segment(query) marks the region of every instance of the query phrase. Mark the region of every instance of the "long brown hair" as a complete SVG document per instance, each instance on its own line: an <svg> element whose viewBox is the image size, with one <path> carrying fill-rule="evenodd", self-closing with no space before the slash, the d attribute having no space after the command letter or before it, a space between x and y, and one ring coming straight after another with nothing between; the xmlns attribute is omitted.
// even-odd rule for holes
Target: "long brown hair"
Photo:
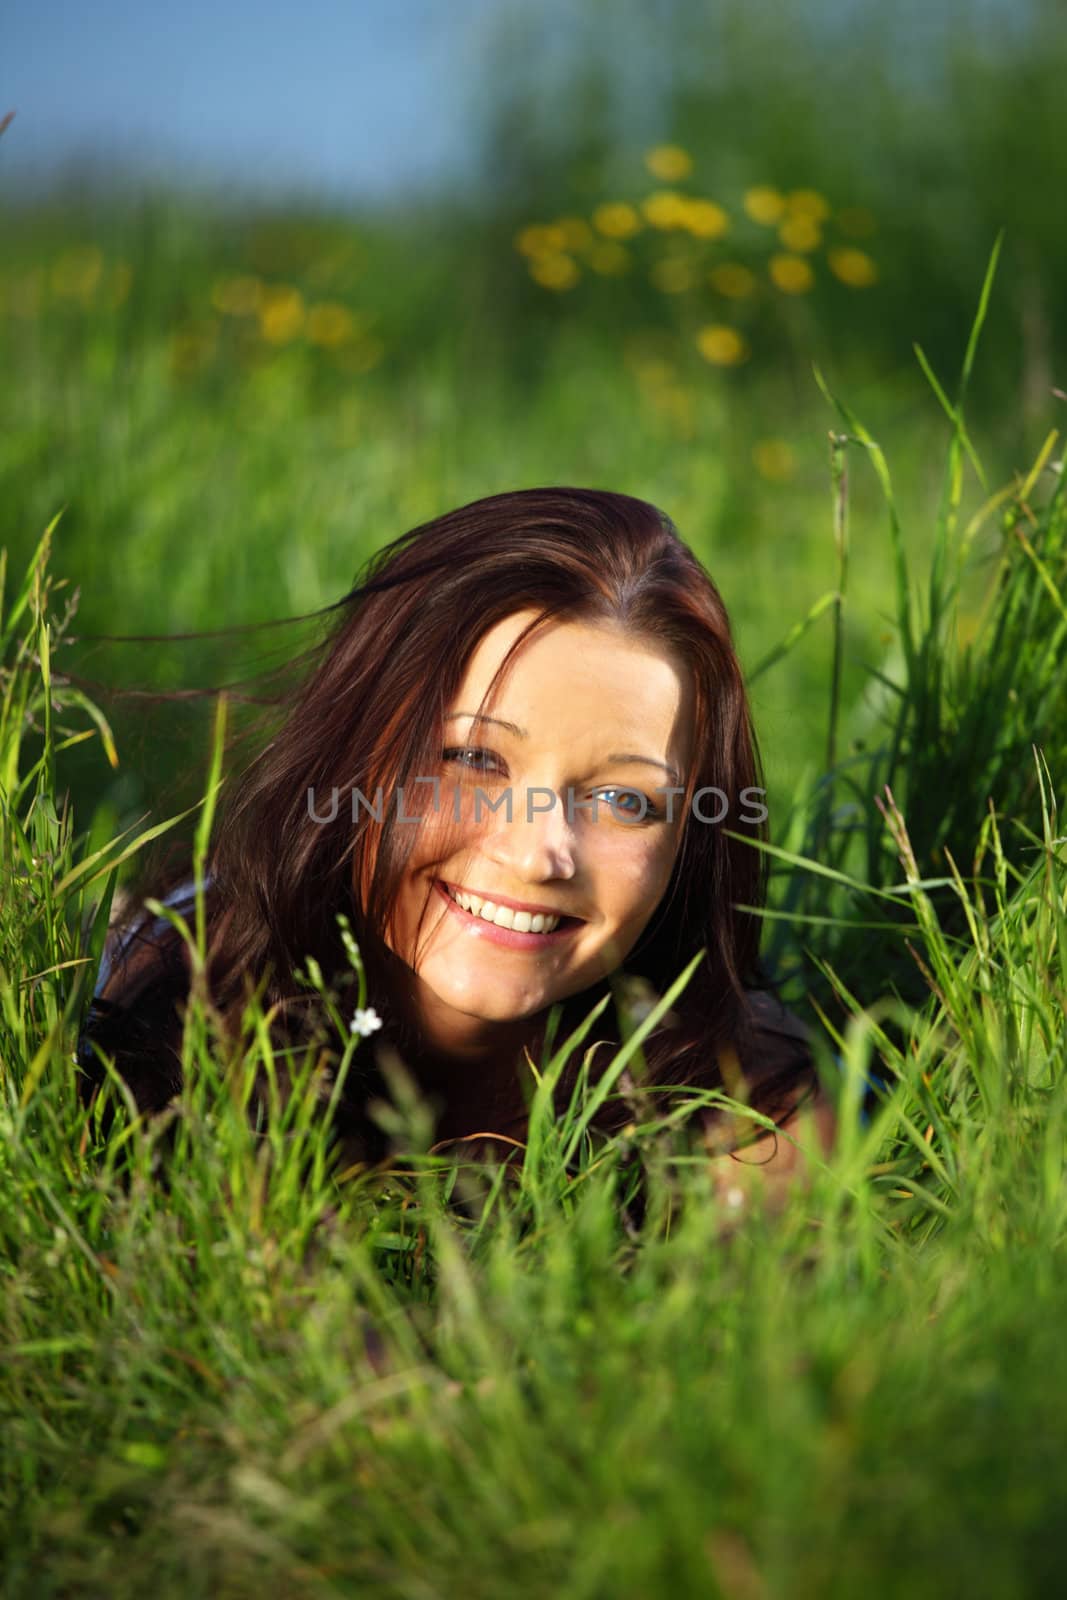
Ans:
<svg viewBox="0 0 1067 1600"><path fill-rule="evenodd" d="M693 675L697 736L686 792L682 840L667 891L623 968L662 994L699 950L705 952L667 1027L652 1035L645 1052L651 1082L717 1084L717 1050L746 1036L745 992L759 974L760 907L765 895L764 822L751 820L744 791L760 789L760 764L742 677L723 600L711 578L666 515L647 501L603 490L550 486L488 496L414 528L375 553L336 607L334 621L270 738L233 785L221 813L211 865L212 981L219 1005L235 1010L249 977L265 981L265 1001L296 1016L309 997L297 974L311 955L331 977L347 971L336 915L346 913L367 965L373 1003L386 1017L385 1038L410 1051L417 1041L389 975L396 969L385 931L414 842L411 829L396 826L396 791L417 774L436 771L444 742L444 719L478 642L498 621L530 608L538 614L514 643L497 676L529 634L560 620L610 620L673 649ZM726 798L724 826L692 826L691 797L702 788L715 788ZM564 1025L584 1016L609 984L607 979L564 1004ZM361 805L353 822L352 792L371 798L381 789L381 819Z"/></svg>

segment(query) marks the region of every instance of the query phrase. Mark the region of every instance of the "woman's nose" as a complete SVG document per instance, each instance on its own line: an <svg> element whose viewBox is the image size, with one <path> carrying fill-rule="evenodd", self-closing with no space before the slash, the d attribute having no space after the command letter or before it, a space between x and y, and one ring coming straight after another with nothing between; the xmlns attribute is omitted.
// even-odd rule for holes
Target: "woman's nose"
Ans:
<svg viewBox="0 0 1067 1600"><path fill-rule="evenodd" d="M509 868L520 880L533 882L551 878L571 878L576 870L574 829L567 818L560 794L545 788L531 787L515 791L510 820L502 811L497 818L497 824L483 842L483 850L494 861Z"/></svg>

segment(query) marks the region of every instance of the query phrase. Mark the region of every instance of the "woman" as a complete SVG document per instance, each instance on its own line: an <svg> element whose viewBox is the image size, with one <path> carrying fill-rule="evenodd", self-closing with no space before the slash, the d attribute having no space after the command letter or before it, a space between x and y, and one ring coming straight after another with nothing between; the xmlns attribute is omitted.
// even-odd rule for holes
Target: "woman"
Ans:
<svg viewBox="0 0 1067 1600"><path fill-rule="evenodd" d="M347 969L336 913L347 914L366 963L371 1004L384 1023L358 1054L395 1050L439 1109L438 1142L489 1134L521 1145L529 1080L552 1006L563 1003L559 1040L625 975L662 995L699 949L705 953L671 1015L644 1046L646 1084L727 1086L782 1123L805 1098L814 1105L824 1148L832 1138L832 1115L820 1092L803 1028L767 994L756 992L758 957L765 821L755 740L726 612L716 587L665 515L642 500L603 491L548 487L490 496L413 529L376 554L336 610L336 622L265 746L241 776L223 812L210 867L210 977L213 999L233 1026L252 983L298 1035L309 997L297 974L312 956L328 976ZM113 947L79 1054L92 1088L97 1044L113 1056L143 1111L159 1109L180 1086L180 1004L188 981L184 951L168 924L140 917ZM768 1181L796 1165L795 1145L768 1134L743 1152ZM343 1133L373 1150L365 1077L350 1089L340 1115ZM623 1023L609 1007L592 1037L619 1043ZM610 1105L604 1125L628 1120L627 1107ZM739 1168L718 1163L731 1187Z"/></svg>

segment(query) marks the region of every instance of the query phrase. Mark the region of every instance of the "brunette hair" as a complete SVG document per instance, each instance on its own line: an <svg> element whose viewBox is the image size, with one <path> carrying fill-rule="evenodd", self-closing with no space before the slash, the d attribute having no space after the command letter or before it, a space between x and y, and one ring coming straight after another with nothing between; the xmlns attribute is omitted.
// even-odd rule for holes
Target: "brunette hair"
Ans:
<svg viewBox="0 0 1067 1600"><path fill-rule="evenodd" d="M492 626L521 610L538 613L509 649L492 687L528 636L562 620L609 621L673 649L692 675L698 736L686 789L682 840L667 891L622 969L663 993L698 951L704 953L667 1026L652 1035L644 1050L650 1083L718 1085L720 1048L743 1047L749 1025L745 991L757 981L761 906L765 896L764 822L749 820L742 791L759 788L760 766L744 685L723 600L711 578L665 514L644 500L602 490L550 486L488 496L413 528L374 554L333 612L337 615L268 740L235 783L222 810L211 862L211 981L217 1004L235 1014L250 977L263 982L263 999L294 1020L309 1001L297 974L312 956L329 977L347 970L336 913L346 913L367 965L373 1004L385 1013L386 1029L377 1039L394 1041L401 1054L418 1046L410 1019L395 1001L396 964L385 934L415 838L396 822L396 794L418 774L438 771L448 709L475 647ZM701 788L717 788L726 799L726 826L693 826L691 799ZM565 1002L564 1026L584 1016L610 983L607 979ZM339 796L331 818L309 818L309 793ZM381 788L381 821L364 806L353 824L352 792L374 797ZM795 1053L766 1091L796 1079Z"/></svg>

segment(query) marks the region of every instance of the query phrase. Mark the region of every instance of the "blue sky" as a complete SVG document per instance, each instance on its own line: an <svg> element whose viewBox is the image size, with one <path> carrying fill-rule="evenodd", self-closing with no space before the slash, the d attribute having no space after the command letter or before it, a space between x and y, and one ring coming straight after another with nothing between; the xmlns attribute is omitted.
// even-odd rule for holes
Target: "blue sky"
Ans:
<svg viewBox="0 0 1067 1600"><path fill-rule="evenodd" d="M22 186L74 158L110 177L125 168L194 180L236 180L243 188L311 191L344 199L430 192L463 179L476 152L475 136L501 70L537 102L550 127L553 121L552 71L573 46L612 60L625 112L617 130L620 141L661 137L656 104L672 64L659 58L660 8L651 0L223 0L0 0L0 114L14 108L17 121L0 144L0 182ZM887 12L883 0L777 0L830 48L873 13L889 25L893 46L879 67L918 78L940 69L944 37L965 20L978 35L1018 14L1024 24L1040 0L896 0ZM716 0L693 0L693 14L716 17Z"/></svg>
<svg viewBox="0 0 1067 1600"><path fill-rule="evenodd" d="M127 164L194 177L234 177L246 184L306 188L352 197L426 188L463 173L470 149L468 109L478 92L479 72L498 0L258 0L0 0L0 114L14 108L17 120L4 139L4 177L29 177L75 156L90 157L106 169Z"/></svg>

